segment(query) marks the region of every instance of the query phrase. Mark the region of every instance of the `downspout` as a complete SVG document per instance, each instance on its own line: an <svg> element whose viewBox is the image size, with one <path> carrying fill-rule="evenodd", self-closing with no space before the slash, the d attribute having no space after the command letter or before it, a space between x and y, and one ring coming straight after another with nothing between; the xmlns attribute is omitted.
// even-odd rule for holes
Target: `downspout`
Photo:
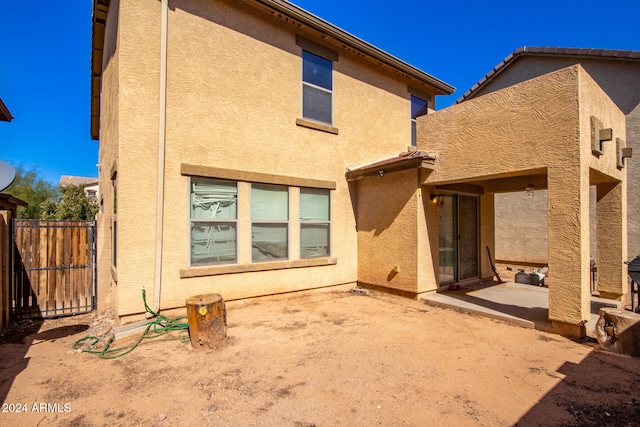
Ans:
<svg viewBox="0 0 640 427"><path fill-rule="evenodd" d="M161 0L161 35L160 58L159 125L158 139L157 196L156 236L155 259L154 288L154 295L153 308L156 313L160 311L160 300L162 265L163 237L164 201L165 154L166 138L166 121L167 73L167 44L168 22L168 0Z"/></svg>

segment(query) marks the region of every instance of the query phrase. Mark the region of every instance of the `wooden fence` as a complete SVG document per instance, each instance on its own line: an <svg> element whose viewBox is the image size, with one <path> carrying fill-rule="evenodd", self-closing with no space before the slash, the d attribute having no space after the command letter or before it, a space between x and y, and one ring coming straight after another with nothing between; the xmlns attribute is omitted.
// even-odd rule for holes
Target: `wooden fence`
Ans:
<svg viewBox="0 0 640 427"><path fill-rule="evenodd" d="M14 220L13 272L11 300L12 318L16 320L31 318L43 318L84 313L92 311L96 305L95 221L62 221Z"/></svg>

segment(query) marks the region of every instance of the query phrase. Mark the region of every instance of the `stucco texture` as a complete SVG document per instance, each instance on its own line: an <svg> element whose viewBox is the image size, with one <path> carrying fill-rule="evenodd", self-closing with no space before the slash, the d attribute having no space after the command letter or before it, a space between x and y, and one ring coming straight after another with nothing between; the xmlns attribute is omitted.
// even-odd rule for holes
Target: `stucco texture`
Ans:
<svg viewBox="0 0 640 427"><path fill-rule="evenodd" d="M608 149L597 159L591 152L590 116L596 116L613 130L614 135L624 138L625 130L624 115L581 66L572 66L483 96L418 119L418 149L437 152L436 170L425 180L427 184L446 184L463 183L481 186L487 192L521 191L530 183L548 190L549 265L554 284L549 289L549 317L555 322L580 326L589 313L589 187L591 181L602 181L602 185L624 188L625 172L616 169L615 150ZM611 247L618 262L616 268L606 273L613 282L620 281L622 260L620 249L627 243L622 239L614 243L598 242L603 247ZM615 217L611 226L626 231L623 219ZM617 198L613 210L624 210L623 199ZM622 283L617 283L617 295L624 293Z"/></svg>
<svg viewBox="0 0 640 427"><path fill-rule="evenodd" d="M418 172L414 169L390 174L380 177L373 177L357 181L358 243L359 250L358 269L358 279L364 284L380 286L413 293L417 293L418 273L418 260L417 256L419 195L416 184Z"/></svg>
<svg viewBox="0 0 640 427"><path fill-rule="evenodd" d="M342 48L338 43L243 2L172 0L168 12L165 165L160 308L183 307L186 297L206 293L219 293L228 300L336 285L355 284L358 279L358 240L352 195L344 175L348 169L406 152L410 139L410 85L434 97L434 89ZM186 164L191 170L200 166L240 173L258 174L335 183L331 195L331 257L322 265L307 267L297 261L297 220L290 219L290 261L265 267L266 271L214 270L213 274L202 274L189 266L189 175L182 172ZM154 0L121 0L117 41L118 73L112 72L107 95L119 97L106 127L119 129L102 140L101 161L117 162L118 190L118 258L117 273L118 313L124 316L143 312L140 290L144 285L148 300L153 299L158 156L161 3ZM296 44L297 34L338 53L333 72L334 134L295 124L301 115L301 47ZM240 205L242 220L238 223L239 263L252 268L246 248L251 238L246 208ZM296 203L297 188L293 188L290 203ZM105 189L105 214L110 212ZM239 191L246 191L249 183L241 183Z"/></svg>
<svg viewBox="0 0 640 427"><path fill-rule="evenodd" d="M637 83L640 76L640 61L602 58L586 58L563 56L543 56L525 55L506 67L485 86L478 90L473 96L478 97L533 78L579 63L626 116L626 145L634 150L634 158L628 159L625 166L628 176L627 183L627 214L628 258L632 258L640 254L640 162L638 158L640 151L640 87ZM534 262L546 262L546 253L538 252L522 254L523 248L516 248L517 244L504 242L502 235L499 239L497 250L504 245L516 251L520 260ZM520 202L519 195L506 194L499 197L497 204L498 209L508 208L509 205ZM519 219L518 215L504 215L499 221L499 228L517 228ZM539 219L530 223L528 227L534 233L540 235L546 233L546 221ZM594 236L591 243L594 255L597 244ZM595 210L595 198L591 209ZM507 250L498 252L504 254Z"/></svg>

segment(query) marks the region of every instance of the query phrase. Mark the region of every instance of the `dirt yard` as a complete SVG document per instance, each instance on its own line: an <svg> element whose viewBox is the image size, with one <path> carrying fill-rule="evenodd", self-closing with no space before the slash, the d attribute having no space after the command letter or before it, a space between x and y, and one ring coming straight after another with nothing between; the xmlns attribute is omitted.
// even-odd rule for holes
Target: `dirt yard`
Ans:
<svg viewBox="0 0 640 427"><path fill-rule="evenodd" d="M636 426L640 424L640 359L605 353L593 342L575 342L561 337L476 316L426 306L421 302L379 293L364 296L343 292L326 292L228 304L228 337L225 345L214 351L196 351L176 339L150 342L115 360L102 360L95 355L73 351L72 344L81 337L111 325L107 317L94 314L41 322L22 323L2 332L0 350L2 412L0 416L1 426L259 426L412 425L483 426Z"/></svg>

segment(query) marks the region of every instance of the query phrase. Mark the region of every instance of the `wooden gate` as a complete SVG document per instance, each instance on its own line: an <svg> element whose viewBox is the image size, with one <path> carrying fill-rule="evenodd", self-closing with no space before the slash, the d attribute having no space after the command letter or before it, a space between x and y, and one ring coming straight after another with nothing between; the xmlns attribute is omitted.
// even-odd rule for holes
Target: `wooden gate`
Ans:
<svg viewBox="0 0 640 427"><path fill-rule="evenodd" d="M30 318L44 318L92 312L96 304L96 268L95 221L64 221L14 220L13 277L11 289L11 308L13 319L18 320Z"/></svg>

